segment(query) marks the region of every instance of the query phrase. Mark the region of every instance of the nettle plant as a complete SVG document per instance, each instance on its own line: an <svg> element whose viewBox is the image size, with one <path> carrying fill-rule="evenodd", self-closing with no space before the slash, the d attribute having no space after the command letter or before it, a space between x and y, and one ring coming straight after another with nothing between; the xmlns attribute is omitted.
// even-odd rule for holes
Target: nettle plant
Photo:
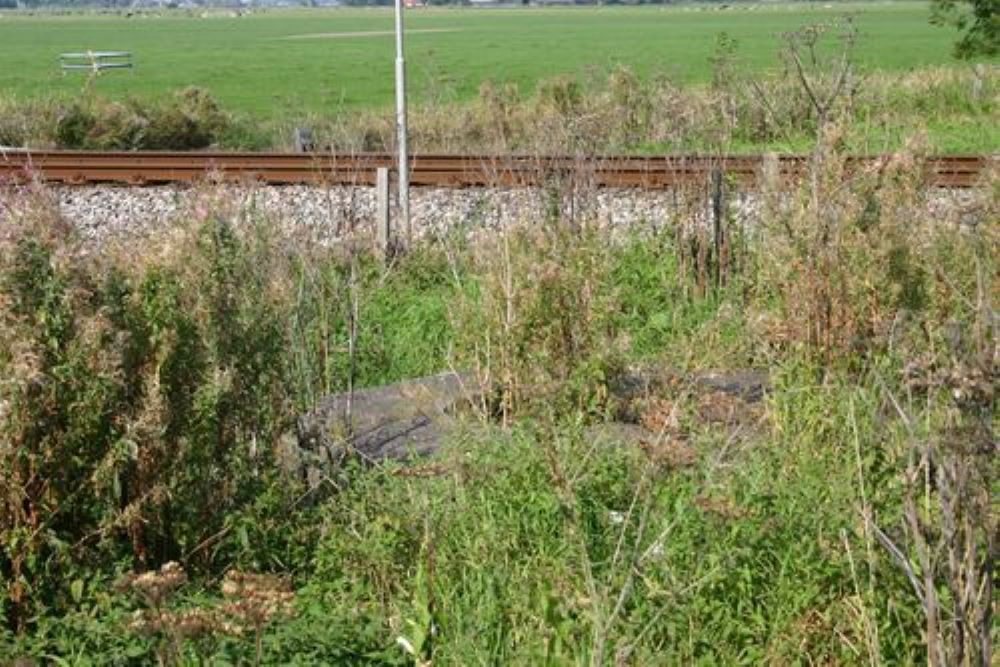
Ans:
<svg viewBox="0 0 1000 667"><path fill-rule="evenodd" d="M188 553L197 566L212 567L213 551L194 549L219 530L225 514L253 497L269 464L270 448L286 410L281 388L285 331L273 263L254 239L223 219L209 217L139 260L109 251L99 259L91 255L41 194L25 210L8 209L0 245L0 370L4 379L0 389L0 479L0 573L9 602L6 621L13 630L25 631L34 606L55 599L74 562L97 563L127 555L142 569Z"/></svg>

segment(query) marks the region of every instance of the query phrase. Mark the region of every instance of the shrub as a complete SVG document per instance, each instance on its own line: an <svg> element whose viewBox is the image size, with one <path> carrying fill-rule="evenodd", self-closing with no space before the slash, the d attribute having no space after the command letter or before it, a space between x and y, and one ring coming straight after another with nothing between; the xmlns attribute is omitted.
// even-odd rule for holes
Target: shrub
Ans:
<svg viewBox="0 0 1000 667"><path fill-rule="evenodd" d="M47 142L55 123L55 106L47 100L24 101L13 98L0 98L0 147L20 147L39 140Z"/></svg>
<svg viewBox="0 0 1000 667"><path fill-rule="evenodd" d="M6 482L0 504L0 570L13 606L8 612L12 626L23 628L36 601L51 599L78 557L99 563L128 552L140 567L184 554L205 568L212 564L212 553L202 543L219 530L226 514L250 499L270 461L270 447L281 430L287 410L282 388L285 336L274 263L262 250L265 245L239 233L226 221L210 217L162 256L137 263L132 255L103 261L87 253L57 215L43 205L41 214L13 214L6 219L0 262L0 332L5 343L0 362L5 381L0 388L0 473Z"/></svg>
<svg viewBox="0 0 1000 667"><path fill-rule="evenodd" d="M473 248L472 273L481 278L455 307L457 334L460 338L460 363L477 370L483 387L499 387L498 409L504 423L509 423L515 414L544 406L557 410L601 412L608 398L606 385L620 361L622 340L617 340L612 318L615 305L608 250L592 230L577 231L557 219L540 228L518 227L504 230L495 238L484 239Z"/></svg>
<svg viewBox="0 0 1000 667"><path fill-rule="evenodd" d="M168 100L148 103L134 98L123 103L110 101L89 95L72 102L61 110L55 128L55 140L58 148L115 150L188 150L206 148L217 143L225 136L234 136L233 128L236 122L220 108L216 101L205 91L192 87L177 92Z"/></svg>
<svg viewBox="0 0 1000 667"><path fill-rule="evenodd" d="M886 350L905 329L906 322L942 321L955 299L942 293L942 283L962 284L974 280L970 274L993 233L979 225L975 234L969 235L960 220L942 221L933 212L923 180L922 158L913 152L900 152L879 173L852 172L845 157L834 148L839 134L828 135L790 197L787 185L774 175L766 186L755 299L762 314L778 309L777 320L765 316L760 322L771 328L772 339L807 346L827 360ZM984 192L980 201L968 214L970 218L987 220L997 204ZM947 273L940 269L945 261L951 270Z"/></svg>

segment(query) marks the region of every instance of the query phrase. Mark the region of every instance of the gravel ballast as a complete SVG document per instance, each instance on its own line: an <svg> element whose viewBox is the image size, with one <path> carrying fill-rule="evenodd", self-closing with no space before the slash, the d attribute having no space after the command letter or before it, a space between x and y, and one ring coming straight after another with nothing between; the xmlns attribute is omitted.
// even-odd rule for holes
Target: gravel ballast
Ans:
<svg viewBox="0 0 1000 667"><path fill-rule="evenodd" d="M79 229L86 240L98 242L109 237L128 238L145 236L177 220L223 211L243 219L268 218L322 243L334 242L352 229L363 232L373 230L376 213L375 189L369 187L227 186L157 187L67 186L49 188L64 217ZM565 218L618 230L642 225L654 229L680 222L703 224L712 219L708 192L671 190L605 189L574 196L558 195L539 189L457 189L415 188L410 192L414 236L418 238L454 232L471 233L542 220L559 208ZM986 212L984 192L935 190L927 199L936 219L943 222L976 223ZM758 219L759 201L754 194L733 192L726 199L729 219L739 224L752 224ZM16 190L0 191L0 199L18 196Z"/></svg>

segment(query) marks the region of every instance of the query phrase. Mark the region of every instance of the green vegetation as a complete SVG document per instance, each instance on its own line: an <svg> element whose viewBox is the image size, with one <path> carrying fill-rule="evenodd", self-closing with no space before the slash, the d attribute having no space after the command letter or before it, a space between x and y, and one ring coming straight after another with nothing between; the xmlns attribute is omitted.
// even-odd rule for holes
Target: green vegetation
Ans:
<svg viewBox="0 0 1000 667"><path fill-rule="evenodd" d="M927 69L902 77L870 76L848 88L835 88L829 57L805 73L809 86L823 86L830 103L818 110L794 69L772 76L755 75L735 66L732 42L723 34L714 63L715 73L711 87L678 87L668 80L641 81L630 69L617 68L604 79L592 79L586 84L566 76L543 81L534 95L523 95L513 86L484 82L477 100L463 104L424 105L410 112L411 146L418 153L482 152L507 153L615 153L807 151L823 116L839 117L844 148L859 153L880 153L900 148L907 137L924 134L928 147L939 153L995 152L1000 143L995 74L988 70ZM208 92L190 87L152 103L133 98L120 103L94 94L58 103L0 101L0 145L84 149L199 149L213 147L249 150L268 148L290 151L291 125L261 123L223 110ZM392 151L395 141L394 113L387 110L329 118L312 116L304 123L313 129L317 148L343 152ZM855 77L853 67L844 71L846 80Z"/></svg>
<svg viewBox="0 0 1000 667"><path fill-rule="evenodd" d="M347 247L322 248L289 240L259 216L240 224L239 207L209 189L188 217L143 244L90 250L56 214L46 191L6 192L0 252L0 586L0 656L70 664L243 663L262 658L265 664L687 663L742 664L812 662L901 664L989 659L995 530L996 224L998 192L987 190L961 212L967 228L928 208L918 153L902 153L883 174L845 177L833 127L815 154L813 177L791 186L768 181L759 226L744 236L728 217L722 254L698 218L704 193L684 192L675 216L613 234L582 214L563 218L554 189L551 216L476 237L427 240L386 267L367 253L364 234ZM466 368L493 384L487 413L471 416L437 457L412 464L346 465L310 491L276 459L278 444L296 414L327 392L451 368ZM705 392L684 379L689 371L768 368L773 389L762 404ZM616 377L638 364L673 377L634 397L615 394ZM614 420L646 428L645 440L614 442L594 435ZM901 564L922 574L911 582Z"/></svg>
<svg viewBox="0 0 1000 667"><path fill-rule="evenodd" d="M1000 54L1000 6L992 0L933 0L932 5L932 22L940 25L953 26L962 33L956 43L954 51L957 57L967 59L979 57L994 57Z"/></svg>
<svg viewBox="0 0 1000 667"><path fill-rule="evenodd" d="M812 161L802 179L788 183L766 162L753 227L741 227L731 207L707 226L705 188L677 189L672 213L609 230L589 211L598 193L554 183L539 195L545 214L484 233L466 233L492 213L478 210L467 228L426 239L383 262L354 210L340 243L317 246L210 186L198 191L189 212L145 240L87 242L60 216L55 194L35 185L0 192L0 664L532 664L988 664L995 640L997 315L1000 196L995 172L971 196L944 206L925 189L923 157L932 150L997 146L993 73L941 67L857 77L844 53L866 60L866 20L800 28L803 8L738 11L746 29L788 14L797 30L770 43L787 67L770 73L740 63L758 39L730 25L697 57L704 84L692 89L652 75L653 60L554 77L563 65L473 78L476 98L451 83L414 113L414 141L419 148L554 151L807 148ZM377 464L354 457L307 476L291 454L296 417L331 393L448 370L468 371L482 394L433 458ZM78 99L4 101L0 139L101 147L241 145L268 140L198 87L161 99L113 99L135 75L103 79ZM522 32L551 53L555 27L568 37L584 23L600 54L600 18L634 22L619 27L650 38L654 17L720 21L730 13L675 9L414 13L413 21L476 19L504 30L530 16L538 25ZM384 148L390 140L388 115L361 110L316 125L322 140L340 148ZM762 401L705 388L699 373L753 368L767 371L771 387ZM850 171L847 154L896 146L923 129L876 174ZM306 20L296 13L203 21L219 30ZM0 33L28 25L115 27L125 19L93 18L88 22L13 17ZM136 39L202 20L133 18ZM383 22L385 13L345 12L344 20ZM870 15L898 18L913 8L891 5ZM531 94L508 82L521 76L541 81ZM218 95L239 108L240 98L225 83Z"/></svg>
<svg viewBox="0 0 1000 667"><path fill-rule="evenodd" d="M514 66L522 50L504 50L509 66L478 56L452 63L423 61L415 44L410 70L417 76L411 116L412 148L421 152L711 152L800 151L808 149L825 115L848 119L842 140L851 151L874 153L901 148L904 138L923 133L934 151L956 153L995 152L1000 144L996 68L987 64L973 68L909 62L910 71L893 71L893 58L879 50L885 38L872 31L883 8L853 16L817 10L779 11L781 6L758 10L781 21L764 31L752 10L740 9L747 21L721 20L724 12L697 7L658 9L568 10L561 13L527 10L536 25L578 26L595 31L603 20L623 21L619 35L632 34L631 19L670 32L686 21L702 21L691 29L727 28L700 34L698 48L675 56L683 70L666 61L654 43L646 44L643 57L616 42L606 45L622 55L587 68L600 48L584 53L552 48L553 57L536 59L530 69ZM380 82L379 93L318 106L304 98L260 98L261 85L240 71L247 58L235 62L226 81L179 75L184 69L172 69L170 80L147 80L145 70L132 75L115 73L84 84L74 77L54 78L48 95L9 96L0 98L0 141L1 145L128 150L166 148L290 149L293 127L312 127L319 148L343 151L390 151L395 143L390 80ZM447 10L441 18L481 21L490 30L506 28L519 40L533 31L515 28L523 13ZM375 49L384 36L357 35L319 40L285 40L289 67L300 43L320 41L335 50L354 45ZM222 18L135 18L131 39L160 24L237 21ZM247 17L248 24L275 27L300 15L267 14ZM343 79L354 93L366 89L360 78L376 71L368 66ZM184 83L209 84L210 89L187 86L172 93L151 94L146 87ZM318 15L373 22L380 12L349 12ZM74 17L73 30L126 19ZM809 93L809 86L827 87L827 108L818 108ZM265 60L283 87L297 80L279 73L280 58ZM254 31L240 23L225 39L249 39ZM593 46L612 33L606 31L574 38ZM38 19L11 19L24 36ZM454 38L459 32L422 33L415 27L415 37ZM414 12L416 23L439 14ZM891 5L890 10L906 18L905 6ZM807 66L801 74L795 62L796 54ZM938 63L948 60L942 43ZM305 85L310 95L320 90L314 85ZM472 48L460 40L453 48Z"/></svg>
<svg viewBox="0 0 1000 667"><path fill-rule="evenodd" d="M846 13L856 13L862 34L857 60L864 71L902 72L950 63L952 34L929 25L927 6L921 3L857 4L733 7L723 11L711 6L497 10L428 9L408 12L408 66L415 103L474 99L483 80L509 82L528 92L540 81L558 75L586 76L592 71L602 74L622 64L644 77L662 74L681 84L709 82L715 36L724 31L740 43L740 60L755 70L779 68L777 35L805 24L830 20ZM117 49L133 51L137 65L134 74L115 72L97 82L98 91L113 97L131 95L148 98L192 85L211 90L226 108L264 118L281 118L291 110L334 115L349 109L390 107L393 97L392 14L384 9L263 12L234 18L219 10L207 10L209 18L178 12L161 16L138 13L132 19L114 15L26 16L11 13L0 18L0 43L4 44L5 64L0 76L0 90L4 96L33 97L40 93L73 95L84 85L80 75L62 76L56 60L60 52Z"/></svg>

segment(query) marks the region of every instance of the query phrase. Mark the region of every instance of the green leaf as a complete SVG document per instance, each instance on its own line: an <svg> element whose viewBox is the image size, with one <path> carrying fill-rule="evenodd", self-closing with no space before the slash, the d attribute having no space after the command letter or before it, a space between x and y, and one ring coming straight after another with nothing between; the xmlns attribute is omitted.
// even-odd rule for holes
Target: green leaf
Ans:
<svg viewBox="0 0 1000 667"><path fill-rule="evenodd" d="M665 312L657 312L651 316L649 322L651 327L661 330L669 328L671 321L670 315Z"/></svg>
<svg viewBox="0 0 1000 667"><path fill-rule="evenodd" d="M243 549L248 550L250 549L250 543L248 533L245 525L240 525L237 530L238 537Z"/></svg>
<svg viewBox="0 0 1000 667"><path fill-rule="evenodd" d="M125 649L125 653L126 657L133 658L144 656L147 654L147 650L143 645L139 644L129 644Z"/></svg>
<svg viewBox="0 0 1000 667"><path fill-rule="evenodd" d="M71 597L75 603L79 604L82 598L84 587L84 582L80 579L76 579L71 583L70 588Z"/></svg>

